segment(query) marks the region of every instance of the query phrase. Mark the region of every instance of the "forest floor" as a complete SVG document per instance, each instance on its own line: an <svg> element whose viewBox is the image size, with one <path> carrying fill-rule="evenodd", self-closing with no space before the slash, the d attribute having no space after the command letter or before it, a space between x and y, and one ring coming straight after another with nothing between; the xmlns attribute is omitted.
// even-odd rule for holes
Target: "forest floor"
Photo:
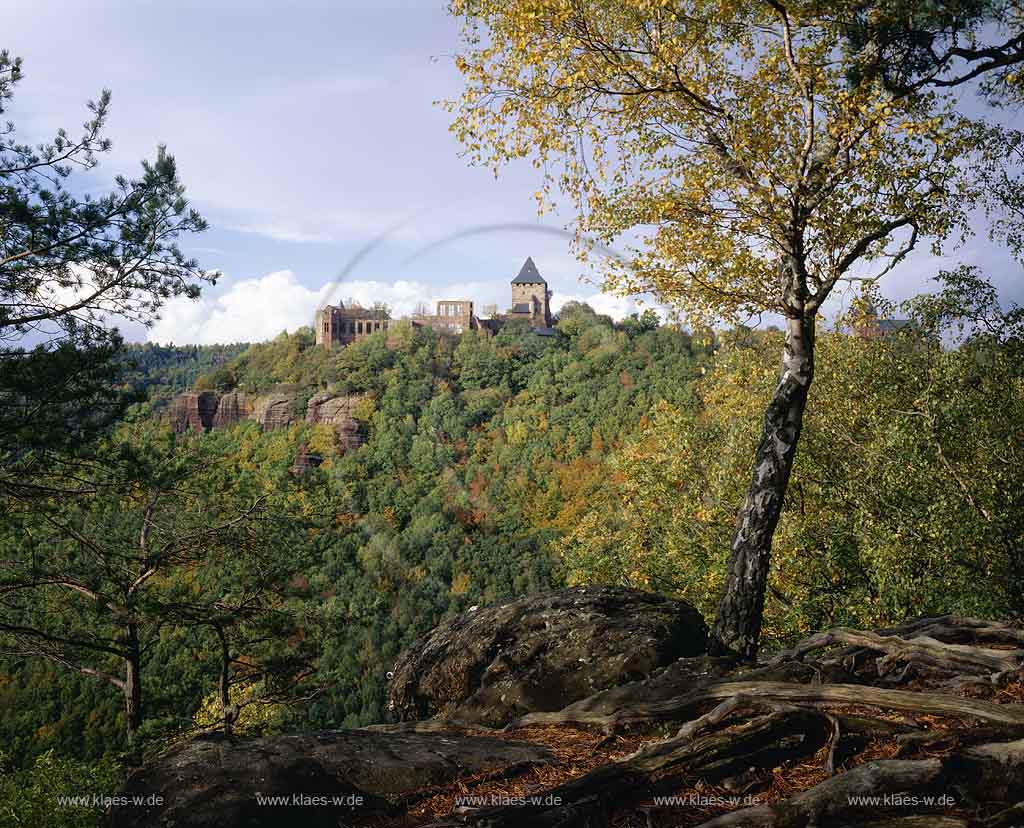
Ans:
<svg viewBox="0 0 1024 828"><path fill-rule="evenodd" d="M654 703L612 716L576 713L532 714L500 731L452 728L542 745L555 757L553 762L524 766L499 774L484 772L406 796L402 815L356 822L366 828L472 825L503 826L607 825L616 828L717 828L727 826L869 826L883 828L1010 828L1023 823L1024 779L1024 631L1014 625L947 617L876 631L835 630L816 635L766 665L813 664L831 678L809 684L764 681L715 681L667 703ZM846 670L850 681L833 684L836 668ZM825 651L816 663L806 657L817 650Z"/></svg>

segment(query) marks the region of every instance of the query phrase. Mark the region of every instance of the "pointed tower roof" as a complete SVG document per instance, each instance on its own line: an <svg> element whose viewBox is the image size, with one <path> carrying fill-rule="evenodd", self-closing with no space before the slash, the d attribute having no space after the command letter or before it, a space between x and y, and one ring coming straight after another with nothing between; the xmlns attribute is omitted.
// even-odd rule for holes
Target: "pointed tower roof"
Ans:
<svg viewBox="0 0 1024 828"><path fill-rule="evenodd" d="M531 257L527 257L518 275L512 280L511 284L547 284L541 276L536 266Z"/></svg>

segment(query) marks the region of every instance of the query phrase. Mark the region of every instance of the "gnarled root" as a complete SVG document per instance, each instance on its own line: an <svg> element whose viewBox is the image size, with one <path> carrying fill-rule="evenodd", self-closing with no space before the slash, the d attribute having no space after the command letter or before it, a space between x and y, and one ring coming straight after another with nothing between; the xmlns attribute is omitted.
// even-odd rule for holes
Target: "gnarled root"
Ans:
<svg viewBox="0 0 1024 828"><path fill-rule="evenodd" d="M541 808L502 808L482 810L472 815L472 824L489 828L551 828L555 826L590 825L601 822L612 809L644 797L651 789L653 777L680 770L705 780L718 780L753 768L770 769L790 759L812 755L826 743L832 730L828 717L820 712L784 705L760 704L772 711L716 733L705 735L685 735L657 743L619 762L604 766L545 793L559 804Z"/></svg>
<svg viewBox="0 0 1024 828"><path fill-rule="evenodd" d="M898 666L913 666L923 671L948 675L988 676L992 682L997 682L1003 677L1017 671L1024 660L1024 649L1007 650L960 644L948 643L919 632L909 638L841 628L835 628L807 638L792 649L782 652L774 659L773 663L802 659L807 653L837 644L853 645L854 649L844 651L840 659L846 663L855 663L857 656L866 651L883 654L875 660L878 676L886 676ZM1002 631L1008 635L1019 631L1008 629ZM936 626L924 628L939 631ZM943 625L942 629L956 630Z"/></svg>
<svg viewBox="0 0 1024 828"><path fill-rule="evenodd" d="M784 802L732 812L703 823L699 828L726 828L731 825L752 828L805 828L809 825L845 827L856 825L914 825L893 819L878 823L879 812L894 807L934 807L951 804L1012 801L1024 793L1024 739L1011 743L987 744L945 757L920 760L886 760L867 763L826 781ZM913 815L913 819L930 819L930 825L940 824L938 816Z"/></svg>

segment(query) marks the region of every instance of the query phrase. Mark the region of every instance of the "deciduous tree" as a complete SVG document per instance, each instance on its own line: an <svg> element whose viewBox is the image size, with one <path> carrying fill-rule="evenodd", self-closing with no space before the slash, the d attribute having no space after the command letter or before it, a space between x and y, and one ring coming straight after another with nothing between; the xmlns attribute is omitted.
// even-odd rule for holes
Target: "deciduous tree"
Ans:
<svg viewBox="0 0 1024 828"><path fill-rule="evenodd" d="M696 320L732 320L774 312L784 318L785 339L778 379L766 410L751 481L737 517L725 586L714 627L715 645L752 658L757 652L773 535L781 513L814 373L815 331L821 307L841 282L880 280L925 239L936 247L969 233L968 212L985 194L971 168L992 163L1003 151L1001 134L958 113L951 97L934 91L942 77L953 78L972 56L953 54L926 72L928 82L890 82L875 51L852 46L849 22L865 11L862 3L695 0L453 0L450 11L464 20L464 47L455 60L467 83L461 98L448 104L456 116L453 127L472 161L494 165L528 157L541 171L543 183L537 197L543 209L559 189L576 207L581 256L588 255L583 234L607 245L631 246L633 256L602 265L609 289L654 294Z"/></svg>

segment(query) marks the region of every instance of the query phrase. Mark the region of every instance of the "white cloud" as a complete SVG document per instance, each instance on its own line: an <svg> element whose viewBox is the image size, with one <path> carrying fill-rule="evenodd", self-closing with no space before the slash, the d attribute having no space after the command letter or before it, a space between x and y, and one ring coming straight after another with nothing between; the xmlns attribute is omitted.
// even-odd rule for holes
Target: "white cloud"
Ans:
<svg viewBox="0 0 1024 828"><path fill-rule="evenodd" d="M566 303L573 301L588 304L596 313L607 315L618 322L634 313L641 313L647 306L641 306L635 299L602 292L596 292L586 296L576 295L556 294L552 299L552 310L556 312L562 308Z"/></svg>
<svg viewBox="0 0 1024 828"><path fill-rule="evenodd" d="M396 318L409 315L420 301L434 302L433 292L437 289L417 281L399 280L392 283L373 280L352 280L329 286L331 290L324 298L332 304L343 303L348 306L353 301L365 307L371 307L378 302L386 303L391 310L392 316Z"/></svg>
<svg viewBox="0 0 1024 828"><path fill-rule="evenodd" d="M283 270L270 273L260 278L238 281L222 294L194 301L183 297L173 298L163 309L160 320L148 331L148 341L183 344L204 344L263 341L273 338L284 330L293 330L304 325L310 325L324 289L310 290L299 283L292 271Z"/></svg>
<svg viewBox="0 0 1024 828"><path fill-rule="evenodd" d="M161 319L146 333L150 342L186 344L205 344L266 341L281 333L312 324L316 309L323 304L354 301L369 308L377 302L386 302L395 318L412 314L418 302L426 302L431 306L439 299L470 298L482 305L493 290L493 284L466 283L437 286L414 280L381 281L373 280L347 280L339 284L329 283L317 289L304 287L291 270L281 270L256 278L234 282L221 294L194 300L178 297L168 302L161 313Z"/></svg>

